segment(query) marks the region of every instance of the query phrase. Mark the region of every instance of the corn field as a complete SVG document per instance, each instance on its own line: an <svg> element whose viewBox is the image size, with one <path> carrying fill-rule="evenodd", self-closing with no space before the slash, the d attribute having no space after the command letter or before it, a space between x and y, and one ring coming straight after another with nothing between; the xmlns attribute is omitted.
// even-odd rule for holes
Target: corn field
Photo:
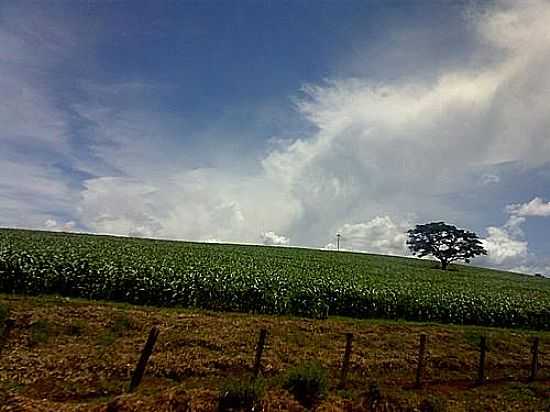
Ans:
<svg viewBox="0 0 550 412"><path fill-rule="evenodd" d="M310 317L345 316L364 318L381 318L550 330L550 279L540 278L457 265L450 271L438 271L436 263L426 260L292 248L211 244L5 229L0 229L0 292L35 295L48 294L161 306L193 307L213 310L293 315Z"/></svg>

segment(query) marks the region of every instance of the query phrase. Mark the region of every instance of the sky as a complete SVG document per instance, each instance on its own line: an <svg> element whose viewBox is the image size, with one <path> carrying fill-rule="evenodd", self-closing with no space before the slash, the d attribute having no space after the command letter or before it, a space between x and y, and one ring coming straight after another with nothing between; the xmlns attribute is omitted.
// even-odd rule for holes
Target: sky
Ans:
<svg viewBox="0 0 550 412"><path fill-rule="evenodd" d="M473 262L478 265L532 273L550 274L550 13L550 0L454 1L205 0L197 1L36 1L0 2L0 226L216 242L229 242L335 248L336 233L342 234L342 249L407 256L406 230L417 224L441 220L478 233L489 253Z"/></svg>

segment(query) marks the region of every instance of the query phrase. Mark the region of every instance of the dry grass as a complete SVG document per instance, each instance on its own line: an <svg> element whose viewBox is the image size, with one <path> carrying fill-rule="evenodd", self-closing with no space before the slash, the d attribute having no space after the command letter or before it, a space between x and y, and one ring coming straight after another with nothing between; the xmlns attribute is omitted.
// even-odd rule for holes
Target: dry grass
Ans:
<svg viewBox="0 0 550 412"><path fill-rule="evenodd" d="M536 333L541 339L541 369L538 383L525 383L529 365L529 342L535 332L503 329L367 320L339 319L318 320L143 307L57 298L29 298L0 295L0 304L8 307L17 324L0 358L0 410L11 411L29 410L48 411L174 410L215 411L219 387L229 378L248 379L251 373L257 334L262 327L269 330L262 371L267 384L264 411L299 411L304 409L282 387L282 379L289 368L315 358L330 372L329 396L317 405L318 411L368 411L370 385L377 384L382 397L377 410L442 410L458 411L475 410L547 410L550 396L550 333ZM141 386L132 395L125 394L134 367L149 330L152 325L158 325L161 332ZM428 333L428 359L425 376L426 383L422 389L412 389L419 333ZM473 387L477 363L476 339L481 334L487 336L489 344L487 363L488 385ZM345 390L336 389L346 332L355 334L348 385ZM40 339L32 338L36 325L40 325Z"/></svg>

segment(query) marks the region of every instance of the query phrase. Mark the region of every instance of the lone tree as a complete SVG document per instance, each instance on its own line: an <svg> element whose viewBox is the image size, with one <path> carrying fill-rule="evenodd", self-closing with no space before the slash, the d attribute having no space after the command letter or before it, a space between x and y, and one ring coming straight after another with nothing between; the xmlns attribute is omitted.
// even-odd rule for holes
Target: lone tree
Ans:
<svg viewBox="0 0 550 412"><path fill-rule="evenodd" d="M446 270L449 264L455 261L462 260L469 264L471 258L480 255L486 255L487 253L478 237L474 232L466 231L444 223L445 222L433 222L417 226L408 231L408 238L407 245L414 255L421 257L431 255L441 261L441 269Z"/></svg>

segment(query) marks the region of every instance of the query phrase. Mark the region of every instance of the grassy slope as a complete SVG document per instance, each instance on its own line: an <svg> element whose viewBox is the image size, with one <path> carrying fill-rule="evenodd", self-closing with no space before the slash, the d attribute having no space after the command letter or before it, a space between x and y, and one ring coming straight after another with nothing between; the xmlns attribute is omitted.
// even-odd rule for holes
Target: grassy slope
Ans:
<svg viewBox="0 0 550 412"><path fill-rule="evenodd" d="M263 363L268 389L265 404L271 411L299 411L303 410L281 386L281 379L288 368L307 359L317 358L330 370L331 384L328 398L318 406L321 411L361 411L369 383L378 383L384 399L393 405L416 407L425 400L451 411L479 410L488 411L548 410L550 394L550 333L491 328L336 318L321 320L156 308L51 297L37 298L0 295L0 303L18 323L0 357L0 410L103 411L112 410L169 411L190 400L195 411L214 411L218 387L228 377L246 378L250 373L257 332L262 326L270 330ZM149 327L159 325L161 333L141 387L133 395L123 395ZM429 358L426 371L426 386L419 390L411 389L410 385L414 379L415 356L419 333L427 333ZM345 332L354 332L354 345L348 389L343 391L336 388ZM482 334L488 336L489 348L487 363L488 384L477 388L470 385L476 374L477 355L476 351L477 337ZM542 338L542 367L538 382L531 384L524 383L529 363L529 342L535 333Z"/></svg>

